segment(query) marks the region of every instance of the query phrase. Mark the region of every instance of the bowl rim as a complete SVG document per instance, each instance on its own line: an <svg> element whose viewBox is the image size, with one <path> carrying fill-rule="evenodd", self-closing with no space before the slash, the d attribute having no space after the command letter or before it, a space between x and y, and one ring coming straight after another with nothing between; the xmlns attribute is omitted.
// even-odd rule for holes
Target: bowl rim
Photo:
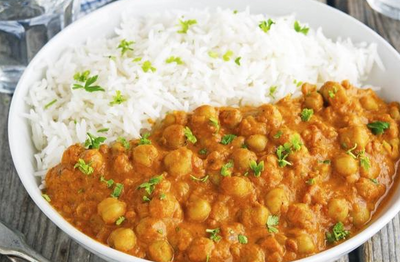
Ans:
<svg viewBox="0 0 400 262"><path fill-rule="evenodd" d="M37 186L30 185L26 176L33 176L33 174L23 174L21 167L24 163L18 158L18 149L15 145L15 140L19 139L14 132L18 127L15 118L20 117L18 114L18 104L24 103L24 98L26 94L29 72L33 70L32 67L46 54L47 50L66 34L71 31L79 30L82 24L86 23L104 14L118 6L128 5L131 0L121 0L109 4L86 15L68 26L49 41L37 54L27 67L19 81L12 99L8 116L8 136L11 155L19 177L29 195L42 212L59 228L70 237L82 245L88 250L109 260L110 259L117 261L148 261L119 251L105 245L86 235L74 227L69 223L47 202L43 199ZM377 219L373 220L361 231L356 235L338 245L308 257L295 261L304 262L330 261L350 252L365 242L385 226L389 221L393 219L400 210L400 199L396 201L384 212ZM300 0L305 4L311 6L318 6L328 12L332 12L339 17L364 28L368 33L372 35L394 56L400 61L400 55L384 38L367 26L353 17L341 11L326 4L313 0ZM247 4L251 6L251 0ZM297 1L295 0L286 0L289 1Z"/></svg>

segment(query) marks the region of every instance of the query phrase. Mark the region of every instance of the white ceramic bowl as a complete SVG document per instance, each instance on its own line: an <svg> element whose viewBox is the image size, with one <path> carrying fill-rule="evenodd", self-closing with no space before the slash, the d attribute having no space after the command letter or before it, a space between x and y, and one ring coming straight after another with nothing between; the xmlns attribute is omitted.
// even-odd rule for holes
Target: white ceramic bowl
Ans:
<svg viewBox="0 0 400 262"><path fill-rule="evenodd" d="M9 142L14 163L21 180L31 197L41 210L61 229L89 250L105 259L112 261L146 261L117 251L97 242L80 232L67 222L41 197L41 193L38 187L39 182L33 176L35 165L33 155L35 151L31 138L31 133L28 121L20 115L29 111L29 109L23 100L33 82L41 79L44 73L43 68L39 66L43 61L55 61L61 53L71 42L78 43L84 42L87 37L105 35L111 37L114 33L114 28L119 25L121 12L129 8L138 14L169 9L179 9L202 8L208 7L212 10L218 7L242 10L249 6L252 13L265 13L275 15L284 15L295 13L300 21L307 22L314 28L321 26L328 37L335 39L339 37L345 38L349 37L355 42L364 41L377 43L379 54L386 68L384 72L375 67L367 83L383 87L382 96L389 101L400 101L400 73L400 56L383 38L361 23L349 16L333 8L312 0L253 0L249 1L235 0L139 0L133 1L125 0L113 3L79 20L68 27L49 42L36 56L24 73L19 82L13 98L9 115ZM400 211L400 191L397 190L379 215L360 233L336 247L302 260L304 262L330 261L336 259L358 247L380 230Z"/></svg>

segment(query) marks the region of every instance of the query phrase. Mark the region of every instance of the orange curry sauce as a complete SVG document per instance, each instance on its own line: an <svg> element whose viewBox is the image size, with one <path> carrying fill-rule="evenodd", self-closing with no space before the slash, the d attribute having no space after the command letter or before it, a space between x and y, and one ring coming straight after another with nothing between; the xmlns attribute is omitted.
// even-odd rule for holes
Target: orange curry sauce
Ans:
<svg viewBox="0 0 400 262"><path fill-rule="evenodd" d="M201 106L192 113L172 112L149 134L143 134L142 139L127 141L120 139L108 146L93 138L86 146L79 144L70 146L64 153L61 163L47 172L45 193L51 204L67 221L86 234L104 244L132 255L154 261L235 262L291 261L312 255L344 241L361 230L371 218L379 202L387 192L394 179L395 166L399 156L399 104L382 102L372 90L355 89L346 81L341 84L327 81L319 91L309 83L302 86L303 97L293 99L287 97L274 104L242 108Z"/></svg>

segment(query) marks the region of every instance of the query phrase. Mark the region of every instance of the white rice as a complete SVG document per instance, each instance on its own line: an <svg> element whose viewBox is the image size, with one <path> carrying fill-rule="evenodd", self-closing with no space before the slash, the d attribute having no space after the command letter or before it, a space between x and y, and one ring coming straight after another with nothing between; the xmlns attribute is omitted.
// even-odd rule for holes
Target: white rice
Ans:
<svg viewBox="0 0 400 262"><path fill-rule="evenodd" d="M310 29L307 35L296 32L293 27L295 16L271 18L276 22L267 34L259 28L260 21L268 20L268 16L250 14L249 10L235 14L232 10L219 10L212 12L205 10L196 10L188 12L167 12L137 17L128 14L122 15L122 25L116 29L116 37L109 39L88 39L86 43L72 46L65 51L56 63L48 67L44 78L32 86L26 101L32 108L27 116L31 121L34 144L38 152L35 156L37 163L37 176L43 177L46 170L59 162L64 150L71 144L85 141L87 132L98 135L98 129L109 128L106 133L100 133L110 142L121 136L128 138L139 137L141 129L152 128L147 119L159 119L172 109L189 111L203 104L218 106L232 106L255 105L272 102L289 94L299 95L300 89L295 82L308 82L320 85L328 80L340 81L347 79L357 85L362 84L375 63L379 61L376 45L363 43L353 44L350 39L333 41L324 36L321 29ZM89 93L82 89L72 90L73 74L89 69L92 75L99 75L97 83L106 91ZM134 49L123 56L117 47L122 39L135 42ZM195 19L197 23L189 28L187 34L180 34L179 20ZM127 100L119 105L109 106L118 89ZM142 69L143 62L149 60L157 71L145 73ZM166 59L172 56L180 57L185 64L165 63ZM226 62L221 58L230 49L233 53L231 60ZM220 58L213 58L208 55L209 51L217 52ZM273 97L269 95L271 86L278 86ZM45 105L55 99L55 104L45 109ZM240 66L233 61L241 56ZM137 57L143 58L140 62L132 62Z"/></svg>

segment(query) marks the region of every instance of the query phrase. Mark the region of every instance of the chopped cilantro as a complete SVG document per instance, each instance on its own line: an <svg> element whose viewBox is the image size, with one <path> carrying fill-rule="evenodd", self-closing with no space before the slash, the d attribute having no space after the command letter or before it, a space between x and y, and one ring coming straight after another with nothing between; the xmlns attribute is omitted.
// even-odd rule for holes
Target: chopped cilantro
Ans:
<svg viewBox="0 0 400 262"><path fill-rule="evenodd" d="M96 137L93 135L89 133L87 133L88 138L86 140L84 145L89 149L99 149L100 145L107 139L104 137Z"/></svg>
<svg viewBox="0 0 400 262"><path fill-rule="evenodd" d="M255 177L259 177L260 176L262 171L264 171L264 161L260 161L257 165L257 162L253 160L251 160L250 163L250 169L253 170L254 174Z"/></svg>
<svg viewBox="0 0 400 262"><path fill-rule="evenodd" d="M240 66L241 64L240 63L241 57L237 57L235 60L235 63Z"/></svg>
<svg viewBox="0 0 400 262"><path fill-rule="evenodd" d="M277 86L271 86L269 90L269 96L273 99L275 99L275 94L277 90Z"/></svg>
<svg viewBox="0 0 400 262"><path fill-rule="evenodd" d="M190 26L197 24L197 21L195 20L189 20L183 21L185 20L179 20L179 21L181 28L182 29L177 32L181 34L186 34Z"/></svg>
<svg viewBox="0 0 400 262"><path fill-rule="evenodd" d="M44 106L44 109L47 109L57 102L57 99L55 99L53 100Z"/></svg>
<svg viewBox="0 0 400 262"><path fill-rule="evenodd" d="M304 123L305 122L309 121L314 113L313 109L310 109L304 108L301 113L301 119Z"/></svg>
<svg viewBox="0 0 400 262"><path fill-rule="evenodd" d="M328 232L327 231L326 236L327 242L331 244L346 238L350 235L350 232L345 230L342 222L338 222L333 226L332 233Z"/></svg>
<svg viewBox="0 0 400 262"><path fill-rule="evenodd" d="M378 121L374 122L367 124L367 126L371 131L373 134L378 135L383 134L386 129L390 128L390 123L381 121Z"/></svg>
<svg viewBox="0 0 400 262"><path fill-rule="evenodd" d="M148 139L150 135L150 133L147 133L143 134L139 141L139 145L149 145L151 144L151 140Z"/></svg>
<svg viewBox="0 0 400 262"><path fill-rule="evenodd" d="M267 221L266 225L267 227L269 232L272 233L278 233L278 229L276 227L279 223L279 217L274 215L269 215Z"/></svg>
<svg viewBox="0 0 400 262"><path fill-rule="evenodd" d="M189 127L185 127L184 132L185 135L188 141L194 144L195 143L197 142L197 139L192 132Z"/></svg>
<svg viewBox="0 0 400 262"><path fill-rule="evenodd" d="M259 28L266 33L270 30L272 25L276 23L273 20L269 19L267 20L269 21L261 21L259 25Z"/></svg>
<svg viewBox="0 0 400 262"><path fill-rule="evenodd" d="M223 165L221 169L220 174L223 176L230 176L232 172L230 169L234 167L233 161L229 161L229 162Z"/></svg>
<svg viewBox="0 0 400 262"><path fill-rule="evenodd" d="M226 51L226 53L222 56L224 57L222 57L224 61L229 61L231 58L233 54L233 51L230 50Z"/></svg>
<svg viewBox="0 0 400 262"><path fill-rule="evenodd" d="M47 202L51 202L51 198L46 194L42 194L42 196Z"/></svg>
<svg viewBox="0 0 400 262"><path fill-rule="evenodd" d="M127 98L121 95L121 91L117 90L115 96L113 96L113 101L110 102L110 106L115 106L113 105L121 104L126 101L127 101Z"/></svg>
<svg viewBox="0 0 400 262"><path fill-rule="evenodd" d="M180 65L184 64L180 57L176 57L173 56L169 57L167 60L166 58L166 63L169 63L167 64L175 62L176 64Z"/></svg>
<svg viewBox="0 0 400 262"><path fill-rule="evenodd" d="M279 131L273 136L273 138L278 139L282 136L283 132L281 130L277 130Z"/></svg>
<svg viewBox="0 0 400 262"><path fill-rule="evenodd" d="M124 222L122 221L125 221L126 218L123 216L122 216L118 218L115 223L118 227L120 225Z"/></svg>
<svg viewBox="0 0 400 262"><path fill-rule="evenodd" d="M369 170L370 166L371 168L370 160L365 154L365 150L362 150L358 155L361 167L365 169L365 170Z"/></svg>
<svg viewBox="0 0 400 262"><path fill-rule="evenodd" d="M96 131L99 133L103 133L108 131L110 129L108 128L103 128Z"/></svg>
<svg viewBox="0 0 400 262"><path fill-rule="evenodd" d="M79 158L77 163L74 165L74 169L77 168L83 173L83 174L88 175L92 174L94 171L93 167L91 167L91 162L90 162L86 164L84 160L80 158Z"/></svg>
<svg viewBox="0 0 400 262"><path fill-rule="evenodd" d="M309 28L305 26L301 27L298 21L295 21L294 24L294 30L299 33L301 33L305 35L307 35L309 30Z"/></svg>
<svg viewBox="0 0 400 262"><path fill-rule="evenodd" d="M370 180L376 185L379 185L379 181L375 178L371 178Z"/></svg>
<svg viewBox="0 0 400 262"><path fill-rule="evenodd" d="M161 193L159 197L160 200L164 200L166 197L167 196L163 193Z"/></svg>
<svg viewBox="0 0 400 262"><path fill-rule="evenodd" d="M111 195L112 197L117 198L120 196L123 190L123 186L124 188L123 184L119 183L116 183L116 184L114 188L113 193Z"/></svg>
<svg viewBox="0 0 400 262"><path fill-rule="evenodd" d="M201 149L197 152L201 155L206 155L207 153L207 149L205 148Z"/></svg>
<svg viewBox="0 0 400 262"><path fill-rule="evenodd" d="M356 149L358 145L357 144L356 142L354 146L355 147L353 147L346 151L346 153L355 159L357 159L357 157L352 151Z"/></svg>
<svg viewBox="0 0 400 262"><path fill-rule="evenodd" d="M315 183L315 179L313 178L311 178L307 180L306 183L308 185L314 185Z"/></svg>
<svg viewBox="0 0 400 262"><path fill-rule="evenodd" d="M220 127L218 119L213 117L210 117L209 120L211 125L213 125L216 129L216 131L217 133L220 129Z"/></svg>
<svg viewBox="0 0 400 262"><path fill-rule="evenodd" d="M120 43L117 48L120 49L121 49L121 53L122 57L127 51L133 51L133 48L131 46L136 42L132 41L126 41L124 38Z"/></svg>
<svg viewBox="0 0 400 262"><path fill-rule="evenodd" d="M111 188L114 183L114 180L112 179L107 180L103 177L105 176L101 176L100 178L100 182L102 182L106 183L107 187L110 188Z"/></svg>
<svg viewBox="0 0 400 262"><path fill-rule="evenodd" d="M151 62L147 60L147 61L144 62L142 66L142 70L146 73L150 70L153 72L155 72L157 69L154 67L153 67Z"/></svg>
<svg viewBox="0 0 400 262"><path fill-rule="evenodd" d="M98 75L96 75L92 77L89 76L91 71L87 70L82 73L76 73L74 76L74 80L81 83L85 83L83 85L81 84L75 83L72 88L73 90L78 89L83 89L87 91L88 92L104 91L106 90L101 87L96 85L92 85L97 81L98 77Z"/></svg>
<svg viewBox="0 0 400 262"><path fill-rule="evenodd" d="M289 143L285 143L284 145L280 145L277 149L276 153L278 158L278 163L279 167L284 167L287 165L291 165L293 164L286 160L286 159L289 155L291 151L291 144Z"/></svg>
<svg viewBox="0 0 400 262"><path fill-rule="evenodd" d="M130 144L126 139L122 137L118 137L117 141L122 144L125 149L129 149L130 148Z"/></svg>
<svg viewBox="0 0 400 262"><path fill-rule="evenodd" d="M145 182L138 186L138 189L143 189L149 194L147 195L151 195L155 188L155 185L159 184L162 181L163 177L164 176L160 175L152 178L147 182Z"/></svg>
<svg viewBox="0 0 400 262"><path fill-rule="evenodd" d="M210 237L209 238L215 242L219 242L222 238L219 234L220 233L220 229L218 228L214 228L216 229L206 229L206 232L210 234Z"/></svg>
<svg viewBox="0 0 400 262"><path fill-rule="evenodd" d="M227 134L223 136L220 143L224 145L227 145L231 143L237 136L233 134Z"/></svg>
<svg viewBox="0 0 400 262"><path fill-rule="evenodd" d="M143 196L143 199L142 197L143 202L149 202L152 200L147 196Z"/></svg>
<svg viewBox="0 0 400 262"><path fill-rule="evenodd" d="M239 233L238 238L239 243L243 244L247 244L248 242L248 238L244 235L240 234Z"/></svg>
<svg viewBox="0 0 400 262"><path fill-rule="evenodd" d="M214 58L218 58L219 54L217 52L213 51L209 51L208 54L210 57L216 59Z"/></svg>

